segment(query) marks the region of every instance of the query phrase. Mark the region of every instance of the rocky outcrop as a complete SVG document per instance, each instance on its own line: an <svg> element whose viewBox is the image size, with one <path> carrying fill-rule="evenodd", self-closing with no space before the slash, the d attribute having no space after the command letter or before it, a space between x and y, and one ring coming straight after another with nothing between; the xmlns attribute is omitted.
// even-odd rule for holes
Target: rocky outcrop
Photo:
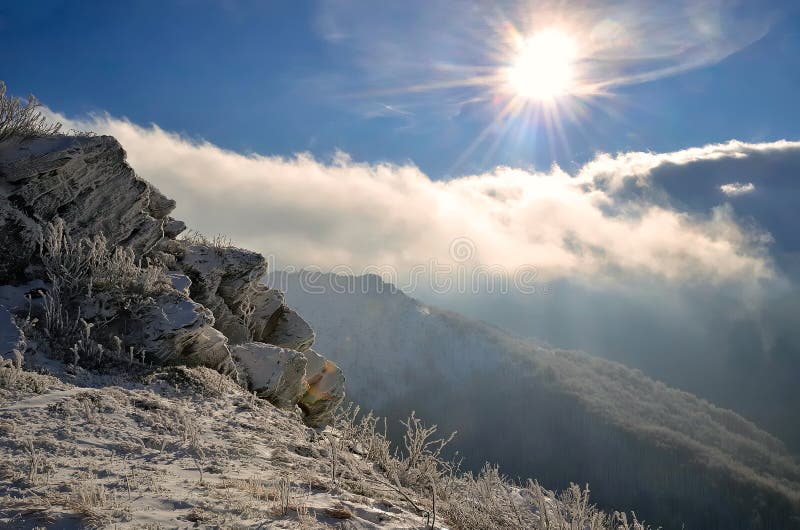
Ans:
<svg viewBox="0 0 800 530"><path fill-rule="evenodd" d="M63 219L74 237L103 234L114 244L129 246L141 255L153 248L164 236L165 223L175 224L168 216L176 204L142 179L125 163L125 151L114 138L106 136L89 137L54 136L27 140L10 139L0 143L0 244L7 250L0 259L0 280L10 276L19 276L34 254L41 224L59 218Z"/></svg>
<svg viewBox="0 0 800 530"><path fill-rule="evenodd" d="M192 280L190 291L192 298L212 310L215 320L215 327L224 333L233 345L252 341L273 344L303 352L313 345L314 333L310 326L295 312L284 304L283 294L279 291L270 289L261 282L267 271L267 261L258 253L233 247L215 246L205 242L168 241L161 248L175 257L177 266Z"/></svg>
<svg viewBox="0 0 800 530"><path fill-rule="evenodd" d="M288 408L294 407L308 390L308 385L306 381L306 372L307 360L304 354L297 351L263 343L248 343L232 347L232 355L246 375L250 390L254 391L260 397L267 399L279 407Z"/></svg>
<svg viewBox="0 0 800 530"><path fill-rule="evenodd" d="M13 309L21 313L24 299L28 310L43 311L43 304L20 295L31 285L37 286L35 293L52 289L39 251L46 224L59 220L66 237L74 241L103 234L110 247L130 247L137 259L154 258L169 268L155 290L136 293L135 303L118 291L105 291L94 283L80 300L60 300L75 307L78 315L89 323L94 340L112 339L118 354L156 364L206 365L228 375L238 371L240 382L279 407L301 407L310 426L324 425L344 395L344 378L337 366L311 350L315 332L296 312L284 304L284 294L261 283L268 266L261 254L197 239L177 240L185 225L169 216L176 204L139 177L125 162L125 151L113 137L53 136L26 140L11 139L0 142L0 270L0 285L15 285ZM1 348L15 339L0 313L3 329Z"/></svg>
<svg viewBox="0 0 800 530"><path fill-rule="evenodd" d="M234 247L216 246L206 242L166 241L160 249L175 257L176 264L191 280L189 291L192 298L212 310L215 321L214 327L222 332L234 346L231 350L234 358L241 369L243 382L260 396L281 407L300 406L309 425L321 426L331 421L334 410L344 398L344 376L336 365L310 349L314 341L314 333L310 326L297 312L285 305L283 293L269 288L261 282L267 271L267 262L260 254Z"/></svg>

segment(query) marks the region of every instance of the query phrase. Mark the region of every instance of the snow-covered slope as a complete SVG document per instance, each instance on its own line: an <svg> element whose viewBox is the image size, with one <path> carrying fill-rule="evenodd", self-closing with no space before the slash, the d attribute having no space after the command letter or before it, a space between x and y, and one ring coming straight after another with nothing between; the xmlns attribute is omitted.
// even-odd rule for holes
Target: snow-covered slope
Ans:
<svg viewBox="0 0 800 530"><path fill-rule="evenodd" d="M466 465L477 469L485 460L495 461L511 476L535 476L551 487L562 487L568 480L590 483L597 499L609 506L634 510L668 528L720 528L799 528L800 468L779 441L736 414L645 377L641 372L578 352L557 350L529 340L518 339L493 327L426 306L370 276L351 281L333 278L273 273L267 283L286 289L287 302L301 311L315 329L318 345L335 357L349 376L347 395L361 405L389 417L394 426L409 408L446 431L458 430L454 444L466 458ZM760 506L751 502L754 496L762 500Z"/></svg>
<svg viewBox="0 0 800 530"><path fill-rule="evenodd" d="M37 528L79 529L84 528L279 528L292 529L337 528L343 523L349 528L413 529L423 527L425 519L403 507L403 498L385 487L367 461L343 452L336 485L331 481L329 440L303 425L297 413L281 410L253 397L212 370L177 368L151 374L144 383L119 378L114 386L87 372L66 381L34 373L20 372L13 389L0 385L0 528L26 530Z"/></svg>

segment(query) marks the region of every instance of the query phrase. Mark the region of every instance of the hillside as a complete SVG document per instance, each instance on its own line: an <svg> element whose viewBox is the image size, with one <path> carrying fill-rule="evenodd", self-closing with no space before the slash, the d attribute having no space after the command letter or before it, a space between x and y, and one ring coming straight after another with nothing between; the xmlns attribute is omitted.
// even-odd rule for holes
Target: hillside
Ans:
<svg viewBox="0 0 800 530"><path fill-rule="evenodd" d="M511 476L535 476L549 487L562 487L570 480L590 483L601 505L627 508L668 528L734 529L765 528L799 528L800 467L779 441L734 413L645 377L641 372L576 351L556 350L529 340L517 339L499 329L421 304L373 276L354 278L275 273L268 278L269 285L286 289L288 302L302 311L316 331L318 345L332 354L351 377L347 396L396 422L410 407L446 431L460 431L452 446L460 450L468 467L479 468L485 460L496 461Z"/></svg>
<svg viewBox="0 0 800 530"><path fill-rule="evenodd" d="M267 524L272 528L325 528L346 521L354 528L420 528L424 519L402 507L403 499L385 488L365 461L350 457L342 460L339 484L331 483L329 440L304 426L298 416L256 399L229 380L208 369L173 369L150 374L144 384L118 377L115 384L87 373L61 379L28 372L16 375L28 384L0 391L0 432L4 433L0 445L0 527L12 529L109 527L118 528L253 528ZM370 498L356 492L355 484L380 489Z"/></svg>
<svg viewBox="0 0 800 530"><path fill-rule="evenodd" d="M595 530L647 530L632 514L599 512L590 502L588 490L572 485L557 495L532 480L509 481L495 466L485 466L477 473L464 473L441 453L450 440L412 414L406 418L402 445L393 446L380 429L380 419L342 405L346 378L337 364L314 350L315 332L284 300L284 294L259 282L267 271L265 257L218 238L209 240L197 234L180 237L186 226L169 215L176 204L134 173L120 144L112 137L83 134L62 135L17 102L8 106L0 89L2 108L12 110L0 122L0 443L0 528L57 528L526 528L545 529L574 525Z"/></svg>

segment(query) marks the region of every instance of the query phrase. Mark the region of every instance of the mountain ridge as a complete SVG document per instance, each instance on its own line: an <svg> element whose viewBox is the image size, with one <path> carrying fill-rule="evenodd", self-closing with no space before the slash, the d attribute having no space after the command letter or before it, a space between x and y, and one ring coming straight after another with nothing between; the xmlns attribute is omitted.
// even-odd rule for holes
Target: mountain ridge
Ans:
<svg viewBox="0 0 800 530"><path fill-rule="evenodd" d="M363 405L376 407L376 413L394 418L402 403L447 430L460 430L453 443L466 450L469 465L475 469L483 463L469 459L479 447L485 449L483 457L499 463L507 473L537 477L550 487L567 476L593 485L601 502L626 507L636 505L637 512L670 528L679 528L682 522L704 528L750 528L754 520L768 521L770 516L759 511L729 518L724 511L740 512L751 494L775 501L772 511L783 515L772 520L773 528L795 527L800 479L800 466L779 440L736 414L683 391L672 389L632 369L579 352L557 349L508 334L489 323L476 323L454 313L422 304L373 278L368 278L361 291L315 293L336 278L319 274L315 284L301 285L300 274L273 273L266 278L269 285L279 285L287 291L287 302L301 310L317 332L318 343L332 353L353 378L348 390L350 398ZM530 422L527 437L541 424L547 425L551 440L525 440L526 432L518 423ZM678 502L685 509L683 521L657 507ZM568 446L573 446L576 463L554 463ZM716 514L703 516L701 496L706 495ZM553 410L591 427L583 431ZM625 477L611 477L613 464L624 470ZM667 495L653 481L668 481ZM384 289L383 295L369 291L380 284ZM632 459L641 469L626 469ZM728 503L724 497L738 497L737 502ZM684 487L698 496L680 493ZM606 457L614 463L598 464ZM593 440L587 445L581 435ZM499 418L497 410L507 411Z"/></svg>

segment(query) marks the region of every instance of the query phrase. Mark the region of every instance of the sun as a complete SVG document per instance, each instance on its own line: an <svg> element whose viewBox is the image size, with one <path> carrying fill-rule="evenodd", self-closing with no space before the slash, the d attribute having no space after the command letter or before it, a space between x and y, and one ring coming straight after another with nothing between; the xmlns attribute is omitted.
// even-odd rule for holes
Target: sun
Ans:
<svg viewBox="0 0 800 530"><path fill-rule="evenodd" d="M506 73L508 85L514 94L523 98L547 102L569 93L574 79L575 61L577 57L577 46L575 40L568 34L559 29L552 28L540 31L528 38L520 40L513 60Z"/></svg>

